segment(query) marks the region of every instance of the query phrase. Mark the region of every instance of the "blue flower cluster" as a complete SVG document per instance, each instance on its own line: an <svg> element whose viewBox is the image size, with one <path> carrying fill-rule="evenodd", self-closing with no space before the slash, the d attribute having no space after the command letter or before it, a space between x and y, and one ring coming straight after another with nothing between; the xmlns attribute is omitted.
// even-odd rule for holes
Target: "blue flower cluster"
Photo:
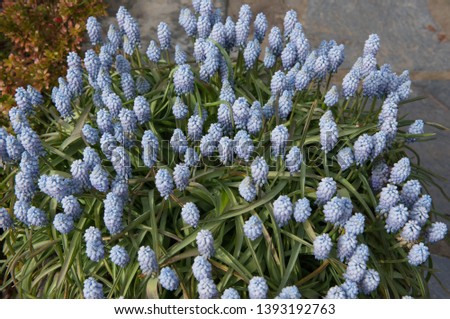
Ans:
<svg viewBox="0 0 450 319"><path fill-rule="evenodd" d="M168 290L169 290L173 291L177 289L179 285L179 280L176 274L171 268L165 267L160 270L159 281L162 287Z"/></svg>
<svg viewBox="0 0 450 319"><path fill-rule="evenodd" d="M215 253L214 242L214 238L212 234L209 230L205 230L203 229L199 231L196 237L196 241L199 253L204 256L209 257L213 256Z"/></svg>
<svg viewBox="0 0 450 319"><path fill-rule="evenodd" d="M104 298L103 285L90 276L89 278L84 281L83 295L85 299L102 299Z"/></svg>
<svg viewBox="0 0 450 319"><path fill-rule="evenodd" d="M137 260L139 264L141 270L144 275L150 275L154 272L157 272L159 268L155 253L149 246L141 246L138 252Z"/></svg>
<svg viewBox="0 0 450 319"><path fill-rule="evenodd" d="M336 192L337 188L337 183L330 177L326 177L322 179L318 185L317 190L316 196L317 196L316 204L324 204L331 199Z"/></svg>
<svg viewBox="0 0 450 319"><path fill-rule="evenodd" d="M252 178L248 176L242 180L242 181L239 186L239 193L244 200L248 202L251 202L256 198L257 192L255 184Z"/></svg>
<svg viewBox="0 0 450 319"><path fill-rule="evenodd" d="M95 262L97 262L104 258L105 251L104 250L104 244L102 238L101 233L99 229L92 226L85 231L84 235L84 239L86 243L86 253L89 259Z"/></svg>
<svg viewBox="0 0 450 319"><path fill-rule="evenodd" d="M12 227L13 225L13 221L7 210L4 208L0 208L0 228L1 228L5 231Z"/></svg>
<svg viewBox="0 0 450 319"><path fill-rule="evenodd" d="M267 299L268 287L267 283L265 279L261 277L255 276L250 281L248 286L248 290L249 298L252 299Z"/></svg>
<svg viewBox="0 0 450 319"><path fill-rule="evenodd" d="M124 267L129 263L130 259L129 255L125 248L121 246L117 245L115 245L115 246L111 248L110 254L110 258L113 263L118 266L123 268Z"/></svg>
<svg viewBox="0 0 450 319"><path fill-rule="evenodd" d="M263 157L258 157L252 162L251 167L252 176L256 186L262 187L263 185L267 183L267 180L269 171L269 167L267 163Z"/></svg>
<svg viewBox="0 0 450 319"><path fill-rule="evenodd" d="M291 201L288 196L284 195L281 195L278 199L274 201L273 206L273 213L275 220L275 221L280 228L284 226L288 223L292 216L293 212L293 206Z"/></svg>
<svg viewBox="0 0 450 319"><path fill-rule="evenodd" d="M192 271L195 278L199 281L206 279L211 279L212 277L212 266L208 261L206 256L201 255L196 257L195 258L192 267Z"/></svg>
<svg viewBox="0 0 450 319"><path fill-rule="evenodd" d="M74 226L74 221L72 216L64 213L59 213L55 215L54 219L53 224L56 230L63 234L66 234L73 230Z"/></svg>
<svg viewBox="0 0 450 319"><path fill-rule="evenodd" d="M166 169L160 169L155 176L155 184L162 197L165 199L168 199L174 188L174 184L172 176L168 170Z"/></svg>
<svg viewBox="0 0 450 319"><path fill-rule="evenodd" d="M314 240L314 246L313 244L314 250L314 255L316 259L321 260L327 259L329 255L332 248L332 242L330 236L327 234L323 234L318 236Z"/></svg>
<svg viewBox="0 0 450 319"><path fill-rule="evenodd" d="M187 202L182 209L181 214L182 217L184 222L189 225L195 228L199 225L198 224L200 217L200 212L196 205L191 202Z"/></svg>
<svg viewBox="0 0 450 319"><path fill-rule="evenodd" d="M260 219L256 216L251 216L245 223L243 228L245 236L249 238L251 240L255 240L261 236L262 234L263 229L263 225Z"/></svg>

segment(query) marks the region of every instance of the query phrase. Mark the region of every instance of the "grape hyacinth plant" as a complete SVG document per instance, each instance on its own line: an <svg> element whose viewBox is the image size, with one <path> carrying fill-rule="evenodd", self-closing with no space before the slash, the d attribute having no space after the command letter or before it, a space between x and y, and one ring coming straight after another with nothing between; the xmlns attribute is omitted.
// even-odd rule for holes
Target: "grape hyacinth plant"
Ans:
<svg viewBox="0 0 450 319"><path fill-rule="evenodd" d="M399 75L376 57L381 42L377 35L369 35L360 57L340 82L335 75L344 59L344 45L325 40L316 49L310 43L295 11L289 11L279 26L269 26L265 15L244 4L237 20L221 17L211 0L195 0L192 8L182 8L178 22L192 43L186 49L172 39L173 27L164 22L153 25L158 30L149 43L142 43L137 21L121 6L106 38L95 16L88 19L89 47L83 58L70 57L68 72L53 89L51 98L19 89L16 95L16 105L9 113L12 130L0 129L0 226L3 251L1 288L11 287L20 298L270 298L287 299L310 298L374 298L429 297L427 282L433 273L429 247L448 236L446 223L431 221L436 212L426 188L435 180L407 150L432 136L425 121L398 117L398 104L407 108L411 83L407 72Z"/></svg>

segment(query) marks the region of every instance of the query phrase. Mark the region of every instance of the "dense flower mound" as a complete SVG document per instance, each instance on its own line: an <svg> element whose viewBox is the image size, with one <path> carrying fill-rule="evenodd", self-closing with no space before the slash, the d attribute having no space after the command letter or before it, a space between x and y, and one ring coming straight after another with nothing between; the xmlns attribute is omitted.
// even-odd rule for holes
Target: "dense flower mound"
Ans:
<svg viewBox="0 0 450 319"><path fill-rule="evenodd" d="M265 15L242 5L238 20L223 17L210 0L195 0L192 8L181 9L178 27L161 22L151 43L142 43L137 22L123 6L117 12L117 22L103 39L99 22L92 16L87 22L91 46L81 58L72 52L68 58L69 70L48 98L33 90L18 89L16 106L10 112L11 131L0 128L0 205L0 219L6 275L3 285L12 285L20 297L64 298L281 298L360 298L425 297L430 245L448 236L445 223L431 221L434 211L427 187L434 179L404 152L428 136L424 121L398 118L398 104L407 105L411 82L407 71L397 75L389 65L377 60L380 38L370 35L358 59L340 83L333 77L344 60L344 46L331 39L313 48L294 10L290 10L279 26L269 26ZM172 30L182 27L193 43L189 48L173 42Z"/></svg>

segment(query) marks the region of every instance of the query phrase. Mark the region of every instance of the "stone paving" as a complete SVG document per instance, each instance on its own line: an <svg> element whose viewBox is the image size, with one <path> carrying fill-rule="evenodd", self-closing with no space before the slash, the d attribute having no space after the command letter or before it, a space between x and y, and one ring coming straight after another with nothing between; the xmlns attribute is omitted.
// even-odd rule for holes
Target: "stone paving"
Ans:
<svg viewBox="0 0 450 319"><path fill-rule="evenodd" d="M377 58L380 63L390 63L395 71L410 70L413 81L412 95L426 97L426 99L401 107L400 114L409 114L410 118L420 118L427 122L435 122L450 126L450 0L410 0L406 1L384 0L327 0L247 0L255 13L262 11L266 13L270 24L281 26L285 12L291 8L296 10L305 30L306 34L313 45L318 45L320 41L334 39L339 43L345 43L346 61L342 68L349 68L361 52L365 41L370 33L377 33L381 39L381 48ZM188 46L189 42L178 23L178 12L183 7L190 6L190 0L151 1L147 0L108 0L110 17L104 19L105 25L109 24L120 5L125 5L138 20L141 27L143 47L147 46L150 40L156 38L156 28L160 21L165 21L172 27L173 42ZM439 182L445 190L450 191L450 149L448 145L450 132L436 129L426 125L426 132L436 132L436 140L415 145L424 167L447 179ZM437 244L430 248L435 255L435 265L439 280L447 287L447 291L441 288L435 279L430 282L431 294L432 298L450 298L450 246L448 241ZM448 206L448 198L441 194L436 187L429 187L436 210L450 217ZM231 0L215 0L215 4L221 8L224 14L231 15L235 18L243 1Z"/></svg>
<svg viewBox="0 0 450 319"><path fill-rule="evenodd" d="M430 298L441 299L448 299L450 295L450 276L448 275L449 265L449 259L445 257L438 255L433 255L433 264L436 270L436 276L438 280L434 277L431 278L429 283L430 293ZM440 282L439 284L438 279Z"/></svg>

